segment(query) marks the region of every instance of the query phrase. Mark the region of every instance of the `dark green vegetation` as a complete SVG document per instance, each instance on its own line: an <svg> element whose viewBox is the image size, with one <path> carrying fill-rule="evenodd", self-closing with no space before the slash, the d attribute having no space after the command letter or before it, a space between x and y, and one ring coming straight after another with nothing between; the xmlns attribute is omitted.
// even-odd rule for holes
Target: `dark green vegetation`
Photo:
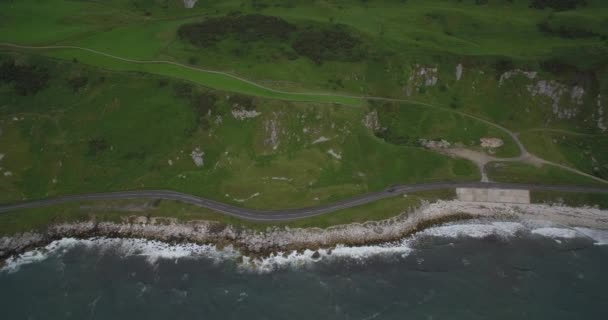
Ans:
<svg viewBox="0 0 608 320"><path fill-rule="evenodd" d="M48 70L42 67L26 65L24 66L20 65L16 65L14 60L10 60L0 64L0 82L5 83L12 84L16 93L23 96L32 95L36 94L39 91L47 86L49 78Z"/></svg>
<svg viewBox="0 0 608 320"><path fill-rule="evenodd" d="M300 56L308 58L317 64L321 64L325 61L358 61L362 59L365 51L360 40L344 25L337 25L317 26L313 25L303 26L297 26L277 17L254 14L242 15L236 14L227 16L207 19L199 23L186 24L179 27L178 32L180 38L189 42L194 45L203 49L213 47L224 41L228 42L232 40L240 43L230 52L239 57L248 56L256 50L276 50L272 54L274 58L294 60ZM199 60L195 58L190 62Z"/></svg>
<svg viewBox="0 0 608 320"><path fill-rule="evenodd" d="M607 179L606 130L608 126L608 4L599 0L429 0L307 1L301 0L199 1L193 9L184 9L181 1L111 0L101 1L25 0L0 2L0 42L34 46L60 46L38 50L0 45L0 201L15 201L70 193L147 188L173 189L244 206L259 208L298 207L333 201L397 183L480 179L475 166L464 160L450 158L422 148L419 140L446 140L449 144L504 157L517 157L519 149L502 127L521 134L522 140L532 154ZM534 168L516 162L489 168L491 179L525 182L590 183L588 178L553 167ZM480 137L500 138L505 145L490 151L480 148ZM535 128L565 131L567 135L539 132ZM400 99L389 103L372 97Z"/></svg>
<svg viewBox="0 0 608 320"><path fill-rule="evenodd" d="M530 8L541 9L550 8L559 11L575 9L579 6L583 6L587 5L587 0L530 0Z"/></svg>

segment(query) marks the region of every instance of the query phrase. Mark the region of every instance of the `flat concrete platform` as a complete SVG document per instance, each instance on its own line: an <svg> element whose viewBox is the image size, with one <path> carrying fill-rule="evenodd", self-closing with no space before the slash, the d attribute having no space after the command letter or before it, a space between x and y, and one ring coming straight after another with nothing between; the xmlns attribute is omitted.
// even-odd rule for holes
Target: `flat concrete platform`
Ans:
<svg viewBox="0 0 608 320"><path fill-rule="evenodd" d="M530 204L530 190L498 189L467 188L457 188L456 191L458 199L462 201L481 202L515 203L526 204Z"/></svg>

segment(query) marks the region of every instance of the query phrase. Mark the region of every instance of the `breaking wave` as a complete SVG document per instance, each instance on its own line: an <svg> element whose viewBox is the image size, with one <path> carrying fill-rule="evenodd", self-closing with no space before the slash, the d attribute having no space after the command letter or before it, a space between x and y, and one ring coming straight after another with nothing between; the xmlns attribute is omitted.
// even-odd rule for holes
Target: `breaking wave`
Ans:
<svg viewBox="0 0 608 320"><path fill-rule="evenodd" d="M68 238L64 238L52 242L46 246L7 259L4 266L1 271L5 271L10 273L18 271L20 267L45 260L50 257L57 257L62 255L74 248L79 247L91 250L96 250L101 254L111 253L123 256L140 256L145 257L147 262L151 264L155 264L161 259L170 259L174 260L184 258L198 258L203 257L211 259L217 262L223 261L227 259L238 257L239 253L231 247L219 249L213 245L202 245L187 243L174 245L158 241L141 239L101 238L82 239Z"/></svg>
<svg viewBox="0 0 608 320"><path fill-rule="evenodd" d="M406 257L416 249L416 241L423 238L433 237L438 238L472 238L479 239L491 236L497 236L507 239L513 237L531 235L554 239L558 242L569 239L580 238L587 238L597 245L608 245L608 231L577 227L571 228L554 225L548 222L531 221L509 222L482 221L478 220L467 223L454 223L428 228L400 241L368 246L351 246L339 245L330 249L278 252L262 258L244 256L236 249L230 246L221 249L213 245L201 245L189 243L179 244L170 244L158 241L138 239L100 238L83 239L67 238L55 241L46 246L7 259L1 271L10 273L18 271L22 266L42 261L50 257L58 257L77 247L96 250L101 254L109 253L124 256L142 256L152 265L163 259L171 260L204 258L219 262L230 260L235 261L240 258L239 269L263 273L286 268L295 268L312 265L322 261L346 260L347 261L362 262L375 257Z"/></svg>

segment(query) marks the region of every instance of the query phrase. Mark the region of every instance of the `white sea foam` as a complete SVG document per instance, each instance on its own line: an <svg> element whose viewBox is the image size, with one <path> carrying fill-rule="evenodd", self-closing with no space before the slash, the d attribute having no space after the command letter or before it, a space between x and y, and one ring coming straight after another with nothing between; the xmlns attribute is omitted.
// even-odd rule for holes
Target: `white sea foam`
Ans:
<svg viewBox="0 0 608 320"><path fill-rule="evenodd" d="M565 228L548 227L533 229L531 233L554 239L571 239L582 236L575 231L577 230Z"/></svg>
<svg viewBox="0 0 608 320"><path fill-rule="evenodd" d="M575 230L589 238L593 240L595 245L608 245L608 231L606 230L600 230L578 227L573 229L575 229Z"/></svg>
<svg viewBox="0 0 608 320"><path fill-rule="evenodd" d="M26 252L20 255L7 259L5 267L0 271L13 272L18 271L21 266L42 261L53 256L61 255L78 246L91 250L95 250L101 255L109 253L124 256L141 256L153 265L164 259L174 260L190 258L204 258L219 262L242 257L241 269L264 273L285 268L294 268L310 266L321 261L330 261L334 259L345 259L349 261L362 262L370 258L381 256L405 257L414 250L411 245L421 236L449 238L467 237L474 238L482 238L492 235L511 237L523 234L533 234L551 238L556 240L583 237L591 238L597 245L608 245L608 231L597 230L585 228L571 228L557 227L551 223L540 221L508 222L488 222L481 220L468 223L443 225L424 230L402 241L377 245L352 247L343 245L339 245L332 249L306 250L302 252L279 252L264 258L252 258L244 256L237 250L231 247L220 249L212 245L201 245L189 243L175 245L162 242L138 239L100 238L82 239L66 238L54 241L45 247Z"/></svg>
<svg viewBox="0 0 608 320"><path fill-rule="evenodd" d="M507 236L514 236L518 231L526 229L523 224L514 222L494 222L485 224L480 223L460 224L453 224L434 227L424 230L417 234L418 235L451 238L466 237L477 238L483 238L492 235Z"/></svg>
<svg viewBox="0 0 608 320"><path fill-rule="evenodd" d="M363 261L370 258L380 256L395 256L406 257L412 250L407 244L406 240L401 242L375 246L360 246L354 247L339 245L332 249L320 249L315 251L307 249L303 252L292 251L291 253L286 253L280 252L261 259L251 259L245 256L241 265L242 270L253 271L264 273L271 272L280 269L305 267L321 261L326 261L334 259L348 259L352 261Z"/></svg>
<svg viewBox="0 0 608 320"><path fill-rule="evenodd" d="M143 239L96 238L88 239L65 238L60 240L54 241L45 247L26 252L20 255L7 259L5 267L1 271L13 272L18 271L20 267L29 264L42 261L54 255L59 255L63 254L77 246L98 250L100 254L112 252L121 256L144 256L149 263L154 264L163 259L169 259L174 260L184 258L192 258L203 257L211 259L216 262L238 257L239 253L231 247L220 249L212 245L201 245L188 243L175 245L157 241L151 241Z"/></svg>
<svg viewBox="0 0 608 320"><path fill-rule="evenodd" d="M0 271L1 272L7 272L12 273L18 271L22 266L43 261L51 256L65 253L66 252L77 244L78 240L71 238L65 238L63 239L54 241L44 247L25 252L15 257L10 257L6 260L5 265Z"/></svg>

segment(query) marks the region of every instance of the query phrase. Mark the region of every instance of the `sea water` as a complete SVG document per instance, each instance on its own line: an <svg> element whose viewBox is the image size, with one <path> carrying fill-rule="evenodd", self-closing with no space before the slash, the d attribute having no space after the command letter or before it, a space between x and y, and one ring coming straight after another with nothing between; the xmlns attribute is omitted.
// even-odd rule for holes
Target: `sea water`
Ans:
<svg viewBox="0 0 608 320"><path fill-rule="evenodd" d="M428 229L401 241L378 246L354 247L339 246L330 250L279 253L262 259L243 257L236 249L192 244L176 245L133 239L64 239L9 260L0 274L0 319L553 319L608 319L608 245L607 231L513 222L476 221L471 223L449 224Z"/></svg>

